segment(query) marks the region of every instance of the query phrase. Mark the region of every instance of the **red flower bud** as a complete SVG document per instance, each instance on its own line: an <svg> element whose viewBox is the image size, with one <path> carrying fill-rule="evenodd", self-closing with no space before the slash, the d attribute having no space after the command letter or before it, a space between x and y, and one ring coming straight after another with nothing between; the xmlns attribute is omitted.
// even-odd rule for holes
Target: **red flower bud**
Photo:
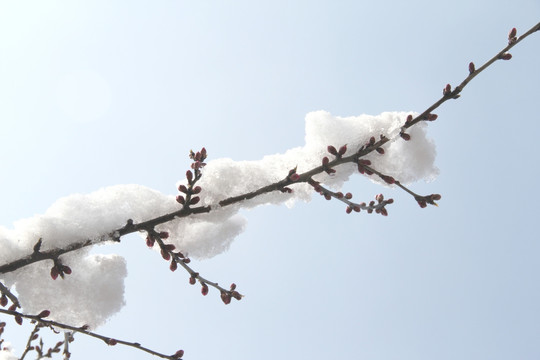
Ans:
<svg viewBox="0 0 540 360"><path fill-rule="evenodd" d="M196 196L192 198L191 197L190 204L192 205L196 204L200 201L200 197Z"/></svg>
<svg viewBox="0 0 540 360"><path fill-rule="evenodd" d="M327 148L327 151L331 154L337 156L338 154L338 153L335 147L331 145L330 144Z"/></svg>
<svg viewBox="0 0 540 360"><path fill-rule="evenodd" d="M342 148L341 146L338 152L339 156L341 156L345 154L347 150L347 145L343 145Z"/></svg>
<svg viewBox="0 0 540 360"><path fill-rule="evenodd" d="M360 206L356 205L354 207L353 205L353 210L356 212L360 212L361 210Z"/></svg>
<svg viewBox="0 0 540 360"><path fill-rule="evenodd" d="M155 242L154 238L149 235L149 236L146 237L146 245L149 247L153 247Z"/></svg>
<svg viewBox="0 0 540 360"><path fill-rule="evenodd" d="M380 154L381 154L381 155L385 153L384 149L382 147L378 147L377 149L376 147L376 151Z"/></svg>
<svg viewBox="0 0 540 360"><path fill-rule="evenodd" d="M169 237L169 233L164 231L163 231L159 233L159 237L162 239L167 239Z"/></svg>
<svg viewBox="0 0 540 360"><path fill-rule="evenodd" d="M384 195L383 194L379 194L375 196L376 202L377 200L380 204L384 199Z"/></svg>
<svg viewBox="0 0 540 360"><path fill-rule="evenodd" d="M165 244L163 248L166 250L171 251L175 250L175 248L176 248L174 244Z"/></svg>
<svg viewBox="0 0 540 360"><path fill-rule="evenodd" d="M405 141L409 141L411 138L411 136L409 134L405 133L400 133L400 135Z"/></svg>
<svg viewBox="0 0 540 360"><path fill-rule="evenodd" d="M179 185L178 189L179 191L184 193L188 193L188 190L186 186L182 184L180 185Z"/></svg>
<svg viewBox="0 0 540 360"><path fill-rule="evenodd" d="M442 198L440 194L431 194L430 197L433 202L433 200L437 201L441 199Z"/></svg>
<svg viewBox="0 0 540 360"><path fill-rule="evenodd" d="M193 174L191 170L187 170L186 175L186 177L189 183L190 181L190 184L193 178Z"/></svg>
<svg viewBox="0 0 540 360"><path fill-rule="evenodd" d="M342 192L338 192L335 194L336 198L340 199L344 197L344 194Z"/></svg>
<svg viewBox="0 0 540 360"><path fill-rule="evenodd" d="M329 158L325 156L326 157L323 157L322 161L322 165L324 166L328 164L329 162Z"/></svg>
<svg viewBox="0 0 540 360"><path fill-rule="evenodd" d="M331 195L326 193L327 194L324 194L325 199L327 200L331 200Z"/></svg>
<svg viewBox="0 0 540 360"><path fill-rule="evenodd" d="M45 318L49 316L50 315L50 311L48 310L44 310L40 312L37 316L37 317L41 318Z"/></svg>
<svg viewBox="0 0 540 360"><path fill-rule="evenodd" d="M185 203L185 198L183 196L179 195L176 197L176 201L181 204L184 205Z"/></svg>
<svg viewBox="0 0 540 360"><path fill-rule="evenodd" d="M236 289L236 287L237 287L235 283L232 283L230 286L230 290L232 291Z"/></svg>
<svg viewBox="0 0 540 360"><path fill-rule="evenodd" d="M176 359L179 359L183 357L184 353L184 351L182 350L178 350L172 357ZM204 148L203 149L204 151Z"/></svg>
<svg viewBox="0 0 540 360"><path fill-rule="evenodd" d="M371 136L369 141L369 145L371 145L375 144L375 140L376 141L374 136Z"/></svg>
<svg viewBox="0 0 540 360"><path fill-rule="evenodd" d="M509 53L505 53L501 55L500 54L499 59L506 60L510 60L512 57L513 56Z"/></svg>
<svg viewBox="0 0 540 360"><path fill-rule="evenodd" d="M345 194L345 198L348 199L350 199L354 196L349 192Z"/></svg>
<svg viewBox="0 0 540 360"><path fill-rule="evenodd" d="M429 121L433 121L437 119L438 117L438 115L434 114L430 114L427 116L427 120Z"/></svg>
<svg viewBox="0 0 540 360"><path fill-rule="evenodd" d="M208 293L209 289L206 283L203 283L202 285L201 292L203 296L206 296Z"/></svg>
<svg viewBox="0 0 540 360"><path fill-rule="evenodd" d="M162 256L164 260L168 261L171 258L170 253L163 249L161 251L161 256Z"/></svg>
<svg viewBox="0 0 540 360"><path fill-rule="evenodd" d="M15 311L17 309L17 305L16 304L12 304L8 309L8 310L13 311Z"/></svg>
<svg viewBox="0 0 540 360"><path fill-rule="evenodd" d="M192 193L195 194L197 194L201 192L202 188L200 186L196 186L192 189Z"/></svg>
<svg viewBox="0 0 540 360"><path fill-rule="evenodd" d="M237 300L241 300L242 299L242 295L236 291L232 291L231 293L232 297L233 297Z"/></svg>
<svg viewBox="0 0 540 360"><path fill-rule="evenodd" d="M351 213L353 209L349 206L347 206L346 211L347 214L350 214Z"/></svg>
<svg viewBox="0 0 540 360"><path fill-rule="evenodd" d="M357 162L360 164L369 166L370 164L371 166L371 161L369 160L362 159Z"/></svg>
<svg viewBox="0 0 540 360"><path fill-rule="evenodd" d="M55 280L56 280L56 279L59 275L59 271L57 267L55 266L54 265L51 269L50 274L52 279Z"/></svg>
<svg viewBox="0 0 540 360"><path fill-rule="evenodd" d="M388 213L386 209L387 208L382 207L384 208L381 208L380 213L381 215L386 216L388 215Z"/></svg>
<svg viewBox="0 0 540 360"><path fill-rule="evenodd" d="M445 96L450 94L451 92L451 85L449 84L447 84L443 90L443 95L445 95Z"/></svg>
<svg viewBox="0 0 540 360"><path fill-rule="evenodd" d="M184 258L186 259L181 260L186 264L190 263L190 259L188 258Z"/></svg>
<svg viewBox="0 0 540 360"><path fill-rule="evenodd" d="M20 315L16 315L15 318L16 323L20 325L22 325L23 321L23 319Z"/></svg>
<svg viewBox="0 0 540 360"><path fill-rule="evenodd" d="M388 204L392 204L394 201L395 200L391 198L387 200L386 203Z"/></svg>
<svg viewBox="0 0 540 360"><path fill-rule="evenodd" d="M514 29L513 27L509 33L508 38L510 40L511 40L516 37L517 33L517 30L514 26Z"/></svg>
<svg viewBox="0 0 540 360"><path fill-rule="evenodd" d="M189 282L192 286L193 285L196 283L196 278L192 276L189 278Z"/></svg>
<svg viewBox="0 0 540 360"><path fill-rule="evenodd" d="M296 174L298 173L293 173L293 174L289 176L290 181L295 182L299 180L300 179L300 175Z"/></svg>
<svg viewBox="0 0 540 360"><path fill-rule="evenodd" d="M413 118L413 116L409 114L407 117L406 121L406 125L407 124L411 122L412 122Z"/></svg>
<svg viewBox="0 0 540 360"><path fill-rule="evenodd" d="M221 298L225 305L226 303L226 305L230 304L231 300L231 295L226 292L221 292Z"/></svg>
<svg viewBox="0 0 540 360"><path fill-rule="evenodd" d="M170 269L173 273L176 269L177 271L177 262L173 259L171 262L170 267Z"/></svg>
<svg viewBox="0 0 540 360"><path fill-rule="evenodd" d="M420 207L423 208L427 207L427 204L425 200L420 200L418 201L417 201Z"/></svg>
<svg viewBox="0 0 540 360"><path fill-rule="evenodd" d="M472 62L470 62L469 65L469 73L471 74L475 72L476 71L475 66L476 65Z"/></svg>
<svg viewBox="0 0 540 360"><path fill-rule="evenodd" d="M393 177L385 175L382 175L381 177L383 180L389 184L393 184L395 183L395 179Z"/></svg>
<svg viewBox="0 0 540 360"><path fill-rule="evenodd" d="M106 340L106 342L109 346L113 346L117 344L117 340L110 338Z"/></svg>
<svg viewBox="0 0 540 360"><path fill-rule="evenodd" d="M8 303L8 299L5 294L1 294L3 295L0 298L0 306L5 307Z"/></svg>

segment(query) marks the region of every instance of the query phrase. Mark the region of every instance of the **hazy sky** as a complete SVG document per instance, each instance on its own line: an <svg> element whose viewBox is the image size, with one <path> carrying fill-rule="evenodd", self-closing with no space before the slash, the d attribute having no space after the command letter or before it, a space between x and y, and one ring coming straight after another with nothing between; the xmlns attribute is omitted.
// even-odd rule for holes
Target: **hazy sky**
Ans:
<svg viewBox="0 0 540 360"><path fill-rule="evenodd" d="M517 26L518 35L539 22L540 2L534 1L500 1L378 1L236 1L84 2L0 1L0 200L0 224L9 227L14 221L44 212L56 199L74 193L87 193L108 185L136 183L173 195L189 164L188 151L206 146L210 158L253 160L304 144L304 115L320 108L342 116L398 110L420 112L440 97L445 83L458 84L466 75L470 60L478 66L506 45L508 30ZM312 202L293 207L261 207L245 213L249 227L223 256L192 264L203 276L223 284L235 282L246 298L225 307L214 290L205 298L198 287L189 286L187 273L168 271L168 265L137 236L126 237L121 245L96 248L95 252L118 252L127 258L126 307L97 332L131 341L171 354L182 347L186 359L367 359L371 360L536 359L540 358L540 288L538 284L540 246L536 229L540 146L534 135L540 133L538 114L540 34L536 34L512 50L513 60L497 63L470 83L459 100L444 104L428 131L437 144L438 180L412 185L415 192L443 194L439 208L420 209L414 200L403 192L378 186L357 175L344 189L369 202L380 191L396 200L385 217L362 213L346 215L343 204L315 196ZM114 358L149 359L149 355L78 335L70 349L76 359ZM29 328L24 332L9 318L5 337L22 351ZM59 339L48 337L51 347Z"/></svg>

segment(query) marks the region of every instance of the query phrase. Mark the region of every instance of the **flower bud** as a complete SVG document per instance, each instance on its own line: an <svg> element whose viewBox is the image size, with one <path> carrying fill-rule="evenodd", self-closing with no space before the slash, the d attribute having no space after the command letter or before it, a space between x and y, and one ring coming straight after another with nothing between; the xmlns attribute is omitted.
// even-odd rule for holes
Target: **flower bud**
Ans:
<svg viewBox="0 0 540 360"><path fill-rule="evenodd" d="M8 303L8 299L6 295L5 294L2 294L1 298L0 296L0 306L5 307Z"/></svg>
<svg viewBox="0 0 540 360"><path fill-rule="evenodd" d="M346 213L349 214L351 213L353 209L349 206L347 206L346 209Z"/></svg>
<svg viewBox="0 0 540 360"><path fill-rule="evenodd" d="M475 72L476 71L475 66L476 65L472 62L470 62L469 65L469 73L471 74Z"/></svg>
<svg viewBox="0 0 540 360"><path fill-rule="evenodd" d="M20 315L16 315L15 318L15 320L18 325L22 325L23 321L23 319Z"/></svg>
<svg viewBox="0 0 540 360"><path fill-rule="evenodd" d="M384 208L381 208L380 213L381 215L386 216L388 215L388 213L386 209L387 208L382 207Z"/></svg>
<svg viewBox="0 0 540 360"><path fill-rule="evenodd" d="M41 318L45 318L49 316L50 315L50 311L48 310L44 310L40 312L37 316L37 317Z"/></svg>
<svg viewBox="0 0 540 360"><path fill-rule="evenodd" d="M170 253L163 249L161 251L161 255L163 259L167 261L171 259Z"/></svg>
<svg viewBox="0 0 540 360"><path fill-rule="evenodd" d="M451 85L449 84L447 84L443 90L443 95L445 95L445 96L450 94L451 92Z"/></svg>
<svg viewBox="0 0 540 360"><path fill-rule="evenodd" d="M176 197L176 201L181 204L184 205L185 203L185 198L183 196L179 195L177 196Z"/></svg>
<svg viewBox="0 0 540 360"><path fill-rule="evenodd" d="M68 274L68 275L72 273L72 271L70 267L65 265L62 265L61 269L63 273Z"/></svg>
<svg viewBox="0 0 540 360"><path fill-rule="evenodd" d="M327 151L331 154L337 156L338 154L338 153L335 147L331 145L330 144L327 148Z"/></svg>
<svg viewBox="0 0 540 360"><path fill-rule="evenodd" d="M389 184L393 184L395 183L395 179L393 177L385 175L381 175L381 177L385 182Z"/></svg>
<svg viewBox="0 0 540 360"><path fill-rule="evenodd" d="M335 195L336 198L341 199L345 196L344 195L342 192L337 192Z"/></svg>
<svg viewBox="0 0 540 360"><path fill-rule="evenodd" d="M384 195L383 194L379 194L375 196L376 202L377 200L380 204L384 199Z"/></svg>
<svg viewBox="0 0 540 360"><path fill-rule="evenodd" d="M110 338L106 340L106 342L109 346L113 346L117 344L117 340Z"/></svg>
<svg viewBox="0 0 540 360"><path fill-rule="evenodd" d="M395 200L391 198L387 200L386 203L388 204L392 204L394 201Z"/></svg>
<svg viewBox="0 0 540 360"><path fill-rule="evenodd" d="M192 193L195 194L197 194L201 192L202 188L200 186L196 186L192 189Z"/></svg>
<svg viewBox="0 0 540 360"><path fill-rule="evenodd" d="M172 357L176 359L178 359L182 358L184 354L184 350L178 350Z"/></svg>
<svg viewBox="0 0 540 360"><path fill-rule="evenodd" d="M500 54L499 59L506 60L510 60L512 57L513 56L509 53L505 53L501 55Z"/></svg>
<svg viewBox="0 0 540 360"><path fill-rule="evenodd" d="M162 239L167 239L169 237L169 233L165 231L163 231L159 233L159 237Z"/></svg>
<svg viewBox="0 0 540 360"><path fill-rule="evenodd" d="M176 248L174 244L165 244L163 248L168 251L172 251L176 249L174 248Z"/></svg>
<svg viewBox="0 0 540 360"><path fill-rule="evenodd" d="M369 160L363 159L361 159L357 162L360 164L369 166L370 164L371 166L371 161Z"/></svg>
<svg viewBox="0 0 540 360"><path fill-rule="evenodd" d="M293 174L289 176L290 181L295 182L299 180L300 179L300 175L296 174L298 173L293 173Z"/></svg>
<svg viewBox="0 0 540 360"><path fill-rule="evenodd" d="M190 181L190 184L193 178L193 174L191 170L187 170L186 175L186 177L189 183Z"/></svg>
<svg viewBox="0 0 540 360"><path fill-rule="evenodd" d="M190 203L191 205L195 205L196 204L200 201L200 197L196 196L192 198L191 197Z"/></svg>
<svg viewBox="0 0 540 360"><path fill-rule="evenodd" d="M236 291L232 291L231 293L232 297L236 299L236 300L240 300L242 299L242 295Z"/></svg>
<svg viewBox="0 0 540 360"><path fill-rule="evenodd" d="M184 193L188 193L188 190L186 186L182 184L180 185L179 185L178 189L179 191Z"/></svg>
<svg viewBox="0 0 540 360"><path fill-rule="evenodd" d="M155 242L154 238L149 235L149 236L146 237L146 245L149 247L153 247Z"/></svg>
<svg viewBox="0 0 540 360"><path fill-rule="evenodd" d="M376 141L374 136L371 136L369 141L369 145L371 145L375 144L375 140Z"/></svg>
<svg viewBox="0 0 540 360"><path fill-rule="evenodd" d="M407 117L406 122L406 124L409 124L411 121L412 123L413 117L410 113Z"/></svg>
<svg viewBox="0 0 540 360"><path fill-rule="evenodd" d="M189 278L189 282L192 286L193 285L196 283L196 278L192 276Z"/></svg>
<svg viewBox="0 0 540 360"><path fill-rule="evenodd" d="M515 27L513 28L512 28L508 35L509 42L510 41L516 37L517 33L517 29Z"/></svg>
<svg viewBox="0 0 540 360"><path fill-rule="evenodd" d="M324 166L328 164L329 162L329 158L325 156L326 157L323 157L322 161L322 165Z"/></svg>
<svg viewBox="0 0 540 360"><path fill-rule="evenodd" d="M403 132L401 134L400 132L400 136L406 141L409 141L411 138L412 137L408 134Z"/></svg>
<svg viewBox="0 0 540 360"><path fill-rule="evenodd" d="M55 266L54 265L51 269L50 274L52 279L55 280L56 280L56 279L59 275L59 271L57 267Z"/></svg>
<svg viewBox="0 0 540 360"><path fill-rule="evenodd" d="M331 195L326 193L325 192L324 196L326 200L331 200Z"/></svg>
<svg viewBox="0 0 540 360"><path fill-rule="evenodd" d="M438 117L438 115L434 114L430 114L428 115L427 116L427 120L429 121L433 121L437 119Z"/></svg>
<svg viewBox="0 0 540 360"><path fill-rule="evenodd" d="M430 198L433 201L437 201L441 199L442 198L440 194L432 194L431 193Z"/></svg>
<svg viewBox="0 0 540 360"><path fill-rule="evenodd" d="M427 207L427 204L425 200L419 200L417 201L420 207L423 208Z"/></svg>
<svg viewBox="0 0 540 360"><path fill-rule="evenodd" d="M347 150L347 145L343 145L342 148L341 146L338 152L339 156L341 156L345 154Z"/></svg>
<svg viewBox="0 0 540 360"><path fill-rule="evenodd" d="M229 293L225 292L221 292L221 298L224 304L229 305L231 301L231 295Z"/></svg>
<svg viewBox="0 0 540 360"><path fill-rule="evenodd" d="M232 283L230 286L230 290L232 291L236 289L236 287L237 287L235 283Z"/></svg>
<svg viewBox="0 0 540 360"><path fill-rule="evenodd" d="M354 196L349 192L345 194L345 198L348 199L350 199Z"/></svg>
<svg viewBox="0 0 540 360"><path fill-rule="evenodd" d="M353 210L356 212L360 212L361 210L360 206L356 205L354 207L353 205Z"/></svg>
<svg viewBox="0 0 540 360"><path fill-rule="evenodd" d="M177 262L173 259L171 262L170 267L169 267L172 272L176 271L177 269Z"/></svg>
<svg viewBox="0 0 540 360"><path fill-rule="evenodd" d="M385 152L383 148L382 147L378 147L377 149L376 147L376 151L380 154L383 155Z"/></svg>
<svg viewBox="0 0 540 360"><path fill-rule="evenodd" d="M209 289L206 283L203 283L202 285L201 292L203 296L206 296L208 294L209 290Z"/></svg>

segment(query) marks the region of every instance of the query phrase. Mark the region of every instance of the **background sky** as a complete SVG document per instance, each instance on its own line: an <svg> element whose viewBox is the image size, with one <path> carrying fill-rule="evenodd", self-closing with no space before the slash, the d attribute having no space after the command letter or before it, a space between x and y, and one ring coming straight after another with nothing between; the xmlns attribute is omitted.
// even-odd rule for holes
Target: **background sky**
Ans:
<svg viewBox="0 0 540 360"><path fill-rule="evenodd" d="M206 146L210 158L230 157L236 160L253 160L304 144L304 115L321 108L341 117L397 110L421 112L439 98L445 83L458 84L466 75L470 60L479 66L506 45L508 31L515 26L520 34L539 22L540 4L537 0L509 1L272 1L48 2L36 1L0 1L0 224L10 227L13 221L44 212L56 199L74 193L87 193L108 185L137 183L171 194L189 166L188 151ZM471 82L459 100L444 104L428 131L437 143L439 178L431 183L413 185L415 192L443 194L439 208L420 209L414 200L401 191L376 186L358 175L344 187L357 199L370 200L379 192L395 199L387 217L364 214L346 215L343 204L315 196L312 202L293 207L263 207L247 212L248 228L224 255L192 264L204 276L225 285L234 281L246 298L225 307L215 291L203 298L198 287L189 286L187 273L168 271L168 265L137 236L126 237L121 245L98 247L96 253L118 252L127 258L126 307L97 332L172 354L179 348L186 350L185 359L440 359L540 359L540 310L538 214L539 141L538 101L540 34L536 34L512 50L512 61L499 62ZM113 358L150 359L149 355L123 346L109 347L98 340L78 335L70 349L77 359ZM21 351L28 335L9 318L5 336ZM59 339L49 336L51 347Z"/></svg>

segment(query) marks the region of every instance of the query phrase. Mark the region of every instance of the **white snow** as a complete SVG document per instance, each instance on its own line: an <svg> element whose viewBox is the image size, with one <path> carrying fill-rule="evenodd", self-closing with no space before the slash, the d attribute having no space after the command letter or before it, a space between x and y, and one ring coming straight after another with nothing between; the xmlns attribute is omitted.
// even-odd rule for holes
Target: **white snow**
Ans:
<svg viewBox="0 0 540 360"><path fill-rule="evenodd" d="M435 149L433 142L426 137L425 124L421 123L406 131L413 137L408 143L397 135L410 112L388 112L375 116L337 117L321 110L307 114L305 145L279 154L267 156L258 161L234 161L230 159L211 160L203 170L203 176L197 184L202 187L200 204L212 206L210 213L175 220L157 227L157 231L168 231L170 235L166 242L175 244L178 249L194 258L208 258L226 251L233 240L246 227L246 220L236 212L240 209L266 204L292 204L297 200L310 201L313 189L305 184L292 185L294 193L288 194L277 191L237 204L221 208L217 205L219 201L254 190L285 178L290 170L297 166L297 172L301 173L320 165L323 157L328 156L327 145L338 147L347 144L347 156L368 142L370 137L383 135L394 140L384 145L385 155L373 153L368 156L374 168L405 183L421 180L430 181L439 173L434 165ZM140 185L120 185L102 189L87 195L75 194L59 200L43 214L15 222L13 229L0 228L0 239L2 246L0 265L31 254L38 239L43 239L42 250L65 247L74 242L89 240L96 242L108 239L113 231L124 226L129 218L139 222L181 209L175 198L176 194L166 195ZM93 327L99 326L123 306L123 280L126 275L125 261L119 256L89 255L86 249L60 256L61 261L72 268L73 274L53 281L50 276L52 261L42 261L7 274L0 274L0 281L15 288L25 312L33 314L46 309L51 311L50 318L77 326L87 324ZM337 189L358 169L355 164L345 164L336 168L337 173L331 176L325 173L317 175L315 179ZM372 181L384 183L376 177L371 177Z"/></svg>

